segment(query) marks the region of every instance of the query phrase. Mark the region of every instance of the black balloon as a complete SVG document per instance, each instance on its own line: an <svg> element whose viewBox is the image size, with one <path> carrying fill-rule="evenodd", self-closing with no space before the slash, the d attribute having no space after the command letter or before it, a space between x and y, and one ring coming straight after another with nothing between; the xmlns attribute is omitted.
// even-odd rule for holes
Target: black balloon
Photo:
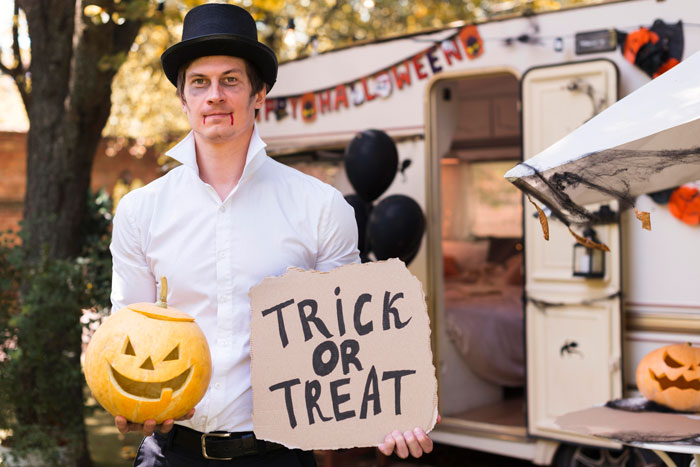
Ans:
<svg viewBox="0 0 700 467"><path fill-rule="evenodd" d="M358 229L358 248L364 263L367 256L368 252L368 244L366 241L366 234L368 218L372 208L371 204L364 201L357 194L350 194L345 196L345 200L353 207L355 214L356 221Z"/></svg>
<svg viewBox="0 0 700 467"><path fill-rule="evenodd" d="M402 261L407 265L410 264L417 255L420 249L422 234L418 239L418 240L415 244L412 251L408 251L406 254L401 257Z"/></svg>
<svg viewBox="0 0 700 467"><path fill-rule="evenodd" d="M652 200L658 204L668 204L670 199L671 194L679 187L674 187L672 188L651 193L647 195L652 198Z"/></svg>
<svg viewBox="0 0 700 467"><path fill-rule="evenodd" d="M373 209L369 217L367 232L369 241L377 259L382 260L390 258L398 258L408 264L413 260L419 250L426 223L423 213L417 202L405 195L391 195L379 202Z"/></svg>
<svg viewBox="0 0 700 467"><path fill-rule="evenodd" d="M371 202L378 198L390 186L396 175L398 166L398 153L394 141L383 131L370 129L357 134L345 149L345 165L348 178L356 192L364 201Z"/></svg>

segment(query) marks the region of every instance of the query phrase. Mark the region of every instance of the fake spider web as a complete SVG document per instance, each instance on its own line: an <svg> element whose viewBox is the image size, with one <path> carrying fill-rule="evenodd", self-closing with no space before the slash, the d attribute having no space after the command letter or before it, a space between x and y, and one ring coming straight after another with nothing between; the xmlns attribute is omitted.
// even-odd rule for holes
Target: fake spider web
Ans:
<svg viewBox="0 0 700 467"><path fill-rule="evenodd" d="M535 197L549 208L554 216L569 227L576 226L581 227L608 223L616 220L605 210L593 212L571 199L574 194L577 199L603 199L618 200L621 209L634 208L636 197L647 192L643 188L651 179L669 175L669 171L681 172L690 166L700 167L700 145L685 149L655 150L610 149L587 154L575 161L567 163L565 168L553 168L541 172L525 162L521 164L532 172L529 176L514 179L510 181L524 192ZM662 188L670 188L678 184L674 177L669 176L670 183Z"/></svg>

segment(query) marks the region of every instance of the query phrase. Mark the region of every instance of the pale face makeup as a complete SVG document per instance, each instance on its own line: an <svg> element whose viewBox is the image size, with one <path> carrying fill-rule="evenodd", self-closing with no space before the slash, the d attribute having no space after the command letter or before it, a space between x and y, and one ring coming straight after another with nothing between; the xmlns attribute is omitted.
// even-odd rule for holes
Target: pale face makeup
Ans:
<svg viewBox="0 0 700 467"><path fill-rule="evenodd" d="M223 56L207 56L195 60L186 70L183 97L181 104L191 126L197 136L213 143L224 142L232 138L249 133L255 121L255 109L260 109L263 105L266 93L264 89L251 96L252 88L246 73L245 61L237 57Z"/></svg>

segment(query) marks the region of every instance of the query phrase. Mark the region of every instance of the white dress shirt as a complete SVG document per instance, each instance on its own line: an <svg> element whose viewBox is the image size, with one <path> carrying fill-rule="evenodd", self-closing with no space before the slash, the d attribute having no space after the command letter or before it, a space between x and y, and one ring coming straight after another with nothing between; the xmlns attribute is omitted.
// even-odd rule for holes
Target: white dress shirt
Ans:
<svg viewBox="0 0 700 467"><path fill-rule="evenodd" d="M111 249L113 260L112 310L116 311L133 302L155 302L161 276L168 278L168 304L194 317L206 336L212 353L213 371L209 388L191 420L179 423L200 431L251 431L253 427L249 345L250 323L249 289L267 276L283 274L289 266L326 271L341 265L359 261L357 229L353 210L336 189L268 157L255 127L240 181L223 202L212 187L200 179L196 160L194 134L190 134L166 154L183 164L157 180L124 196L120 202L115 216Z"/></svg>

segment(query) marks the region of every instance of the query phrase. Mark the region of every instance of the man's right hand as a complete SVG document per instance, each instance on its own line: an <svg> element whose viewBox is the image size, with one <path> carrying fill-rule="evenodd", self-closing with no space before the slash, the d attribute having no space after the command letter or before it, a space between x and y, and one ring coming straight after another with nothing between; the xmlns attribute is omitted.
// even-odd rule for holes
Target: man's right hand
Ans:
<svg viewBox="0 0 700 467"><path fill-rule="evenodd" d="M193 408L185 415L176 419L170 419L166 420L161 424L156 424L156 421L151 419L147 420L143 423L136 423L128 422L125 417L119 415L115 416L115 424L120 433L125 434L134 431L141 431L144 436L151 436L156 429L163 434L167 434L172 428L175 421L182 421L191 419L194 415L195 409Z"/></svg>

